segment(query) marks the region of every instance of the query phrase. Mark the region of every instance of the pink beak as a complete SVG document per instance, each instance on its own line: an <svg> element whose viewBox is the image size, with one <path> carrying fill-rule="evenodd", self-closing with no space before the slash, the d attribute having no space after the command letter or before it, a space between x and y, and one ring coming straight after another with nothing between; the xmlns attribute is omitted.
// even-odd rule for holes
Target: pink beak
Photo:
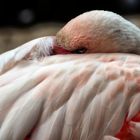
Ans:
<svg viewBox="0 0 140 140"><path fill-rule="evenodd" d="M53 47L53 55L60 54L71 54L71 52L67 50L66 50L63 48L59 46L55 45Z"/></svg>
<svg viewBox="0 0 140 140"><path fill-rule="evenodd" d="M51 47L52 51L51 49L51 55L64 54L71 54L71 51L69 51L65 49L61 46L58 45L56 41L56 37L54 36L50 36L51 40Z"/></svg>

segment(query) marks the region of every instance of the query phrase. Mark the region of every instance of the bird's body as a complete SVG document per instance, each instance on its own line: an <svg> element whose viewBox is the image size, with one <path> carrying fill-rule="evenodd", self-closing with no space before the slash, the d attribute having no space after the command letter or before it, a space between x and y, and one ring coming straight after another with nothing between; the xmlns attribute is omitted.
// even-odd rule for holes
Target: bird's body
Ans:
<svg viewBox="0 0 140 140"><path fill-rule="evenodd" d="M46 37L37 39L27 43L15 49L0 55L0 140L140 140L140 56L129 54L133 52L139 54L139 40L140 32L138 28L118 15L111 12L103 11L92 11L81 15L71 21L59 31L56 37ZM96 53L94 54L89 54L75 55L77 54L64 55L64 54L73 53L82 48L79 53ZM51 56L54 54L62 54L62 55ZM123 54L123 52L127 52L128 54ZM114 53L119 52L118 55Z"/></svg>
<svg viewBox="0 0 140 140"><path fill-rule="evenodd" d="M135 140L139 133L134 135L129 129L130 125L120 132L126 117L129 123L137 116L138 117L136 131L139 131L139 95L139 68L137 68L139 65L139 56L133 56L122 54L107 55L105 54L92 54L88 55L67 55L64 59L63 55L49 57L41 61L28 60L28 62L24 60L19 62L18 64L0 76L0 83L2 84L0 87L0 105L1 111L0 120L1 124L0 139L5 140L17 140L25 138L30 134L30 140L64 140L68 139L75 140L90 140L94 139L98 140L102 140L108 135L120 138L124 137L126 138L120 140L128 140L128 135L132 137Z"/></svg>
<svg viewBox="0 0 140 140"><path fill-rule="evenodd" d="M23 139L27 140L27 138L31 140L64 140L68 139L73 140L94 140L92 139L101 140L108 139L108 137L117 137L123 140L129 140L128 136L132 138L131 140L136 140L136 138L129 129L131 120L133 120L137 116L138 120L140 120L139 113L139 91L140 87L139 82L140 71L138 67L139 65L139 56L134 56L123 54L105 55L107 54L91 54L89 55L68 55L64 57L63 55L57 56L52 56L40 61L31 60L27 62L24 60L20 62L10 70L0 76L0 83L2 84L0 90L0 104L1 112L0 116L1 124L0 138L3 140L16 140ZM120 132L122 127L125 123L129 124L124 130ZM139 133L139 122L137 130Z"/></svg>

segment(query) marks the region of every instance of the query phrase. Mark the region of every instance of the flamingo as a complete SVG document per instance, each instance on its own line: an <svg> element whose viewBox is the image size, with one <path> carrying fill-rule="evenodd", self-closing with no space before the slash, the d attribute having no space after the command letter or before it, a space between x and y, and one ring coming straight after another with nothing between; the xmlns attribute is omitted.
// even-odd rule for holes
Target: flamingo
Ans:
<svg viewBox="0 0 140 140"><path fill-rule="evenodd" d="M140 140L140 66L139 45L140 29L122 17L110 11L94 10L82 14L71 20L54 36L43 37L35 39L20 46L15 49L11 50L0 55L0 136L0 140Z"/></svg>

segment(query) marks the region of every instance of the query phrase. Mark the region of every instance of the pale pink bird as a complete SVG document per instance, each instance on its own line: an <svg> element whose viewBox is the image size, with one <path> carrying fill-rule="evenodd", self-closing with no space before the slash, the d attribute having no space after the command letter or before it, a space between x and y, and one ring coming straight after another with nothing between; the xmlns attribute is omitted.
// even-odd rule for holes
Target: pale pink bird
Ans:
<svg viewBox="0 0 140 140"><path fill-rule="evenodd" d="M0 140L120 140L140 140L140 56L129 54L130 53L139 53L139 48L140 32L139 28L134 25L120 16L114 13L106 11L91 11L83 14L70 21L57 33L56 37L45 37L33 40L15 49L0 55L0 133ZM83 54L77 55L68 53L97 53L95 54ZM63 54L61 55L51 56L54 54Z"/></svg>

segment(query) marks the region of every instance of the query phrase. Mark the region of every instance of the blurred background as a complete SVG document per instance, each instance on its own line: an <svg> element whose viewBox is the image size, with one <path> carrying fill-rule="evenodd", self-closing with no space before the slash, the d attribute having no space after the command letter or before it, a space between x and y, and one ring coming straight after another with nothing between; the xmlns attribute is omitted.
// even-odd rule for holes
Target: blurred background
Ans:
<svg viewBox="0 0 140 140"><path fill-rule="evenodd" d="M56 32L67 22L71 19L82 13L90 10L94 10L98 9L103 10L109 10L117 13L123 16L135 24L140 27L140 0L92 0L94 1L88 0L83 0L79 1L73 0L67 0L63 1L61 0L57 1L49 0L36 0L32 1L26 0L22 1L22 0L17 1L1 0L0 3L0 53L2 53L10 49L17 47L22 44L30 40L40 37L50 35L55 35Z"/></svg>

